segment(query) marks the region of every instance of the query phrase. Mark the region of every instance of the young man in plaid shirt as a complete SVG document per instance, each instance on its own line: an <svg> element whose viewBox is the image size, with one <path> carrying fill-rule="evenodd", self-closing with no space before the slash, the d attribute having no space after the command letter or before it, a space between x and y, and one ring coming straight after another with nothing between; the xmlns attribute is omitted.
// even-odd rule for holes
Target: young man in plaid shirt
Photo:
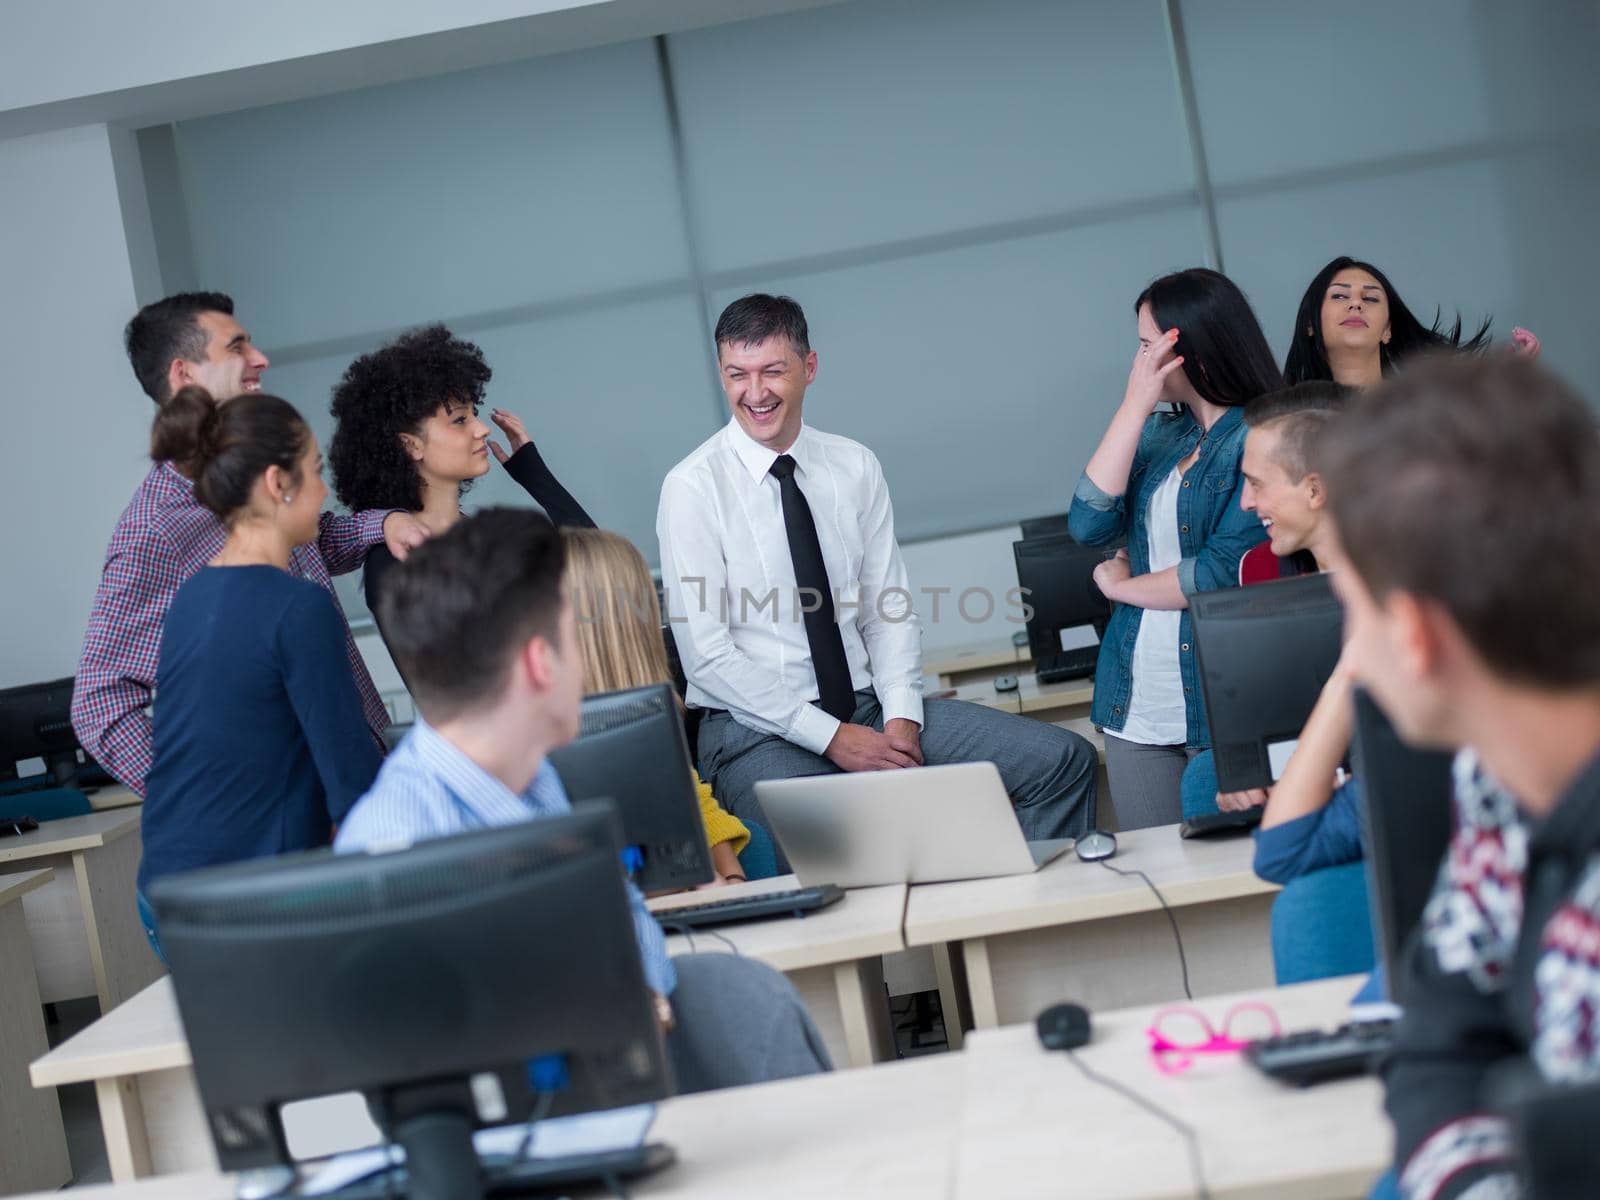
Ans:
<svg viewBox="0 0 1600 1200"><path fill-rule="evenodd" d="M109 544L75 682L71 719L82 746L111 774L142 797L153 750L149 706L152 700L163 621L176 590L220 551L226 533L220 522L196 501L192 483L168 462L156 462L118 521ZM233 315L233 300L220 293L184 293L147 305L130 321L125 332L126 349L140 386L158 406L185 385L198 384L222 401L257 390L268 362ZM426 530L407 513L374 511L347 515L322 514L319 541L295 550L290 571L333 591L331 576L357 569L372 546L385 541L398 558L426 537ZM347 626L345 640L351 666L373 735L381 741L388 717Z"/></svg>

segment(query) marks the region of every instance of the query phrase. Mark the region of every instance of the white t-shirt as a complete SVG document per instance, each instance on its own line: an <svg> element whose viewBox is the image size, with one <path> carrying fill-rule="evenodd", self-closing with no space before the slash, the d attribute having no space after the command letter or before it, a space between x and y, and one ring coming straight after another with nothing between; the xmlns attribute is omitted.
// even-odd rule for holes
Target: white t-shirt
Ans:
<svg viewBox="0 0 1600 1200"><path fill-rule="evenodd" d="M1132 685L1126 721L1121 731L1111 731L1125 740L1146 745L1181 745L1187 742L1187 722L1179 655L1181 612L1146 609L1142 613L1132 659ZM1150 498L1147 525L1149 568L1150 573L1176 566L1182 557L1178 528L1177 507L1183 474L1176 466Z"/></svg>

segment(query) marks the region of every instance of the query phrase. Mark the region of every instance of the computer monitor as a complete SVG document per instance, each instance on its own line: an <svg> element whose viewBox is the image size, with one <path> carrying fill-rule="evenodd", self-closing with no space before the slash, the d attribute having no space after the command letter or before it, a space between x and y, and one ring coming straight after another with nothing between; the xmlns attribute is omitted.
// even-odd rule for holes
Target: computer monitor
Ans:
<svg viewBox="0 0 1600 1200"><path fill-rule="evenodd" d="M1062 534L1013 542L1018 581L1031 614L1026 623L1029 646L1040 681L1049 682L1092 675L1111 607L1093 580L1093 571L1108 555L1105 549L1083 546L1069 536Z"/></svg>
<svg viewBox="0 0 1600 1200"><path fill-rule="evenodd" d="M44 759L47 772L55 782L65 786L72 784L80 768L78 740L71 723L71 707L74 679L66 678L0 690L0 780L17 779L19 762L39 758Z"/></svg>
<svg viewBox="0 0 1600 1200"><path fill-rule="evenodd" d="M1342 647L1342 610L1325 575L1309 575L1247 587L1199 593L1189 597L1194 646L1209 723L1219 789L1226 793L1268 787L1278 779L1324 686L1336 666Z"/></svg>
<svg viewBox="0 0 1600 1200"><path fill-rule="evenodd" d="M1404 972L1400 970L1401 949L1418 925L1432 891L1452 834L1453 819L1452 753L1406 746L1376 702L1366 692L1357 692L1352 757L1355 776L1363 792L1362 820L1368 890L1375 943L1384 971L1390 999L1404 1006Z"/></svg>
<svg viewBox="0 0 1600 1200"><path fill-rule="evenodd" d="M676 890L708 882L715 878L695 787L683 721L676 696L668 683L587 696L582 703L582 722L578 739L548 755L572 801L605 798L615 800L621 815L624 843L636 851L633 880L645 892Z"/></svg>
<svg viewBox="0 0 1600 1200"><path fill-rule="evenodd" d="M1020 525L1023 540L1060 536L1069 536L1069 517L1067 513L1060 513L1021 520Z"/></svg>
<svg viewBox="0 0 1600 1200"><path fill-rule="evenodd" d="M204 1109L223 1171L277 1168L293 1159L281 1112L292 1101L355 1092L364 1096L379 1126L407 1150L411 1197L436 1193L417 1186L426 1179L479 1177L470 1135L477 1127L646 1102L671 1094L671 1076L618 863L621 834L613 806L596 804L556 817L434 840L391 851L336 855L323 850L163 877L150 890Z"/></svg>

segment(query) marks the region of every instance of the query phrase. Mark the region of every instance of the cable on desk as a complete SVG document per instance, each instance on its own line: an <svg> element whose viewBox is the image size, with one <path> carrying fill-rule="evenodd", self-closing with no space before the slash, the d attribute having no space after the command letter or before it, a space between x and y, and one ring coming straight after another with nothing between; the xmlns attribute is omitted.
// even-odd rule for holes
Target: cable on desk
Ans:
<svg viewBox="0 0 1600 1200"><path fill-rule="evenodd" d="M1193 1000L1186 957L1180 931L1173 912L1159 889L1144 871L1138 869L1124 870L1114 866L1107 860L1101 859L1098 864L1123 877L1131 877L1136 876L1141 879L1155 896L1167 918L1175 941L1181 967L1183 991L1186 999Z"/></svg>
<svg viewBox="0 0 1600 1200"><path fill-rule="evenodd" d="M658 914L658 921L664 930L680 934L685 937L689 945L689 953L694 954L699 953L695 945L694 932L689 925L671 921L670 916ZM741 951L729 938L713 929L703 927L701 932L721 942L736 956L742 956Z"/></svg>
<svg viewBox="0 0 1600 1200"><path fill-rule="evenodd" d="M1177 1131L1185 1140L1192 1175L1198 1200L1212 1200L1205 1181L1199 1138L1194 1128L1127 1086L1094 1070L1080 1058L1077 1051L1068 1049L1067 1056L1082 1073L1092 1081L1120 1094Z"/></svg>

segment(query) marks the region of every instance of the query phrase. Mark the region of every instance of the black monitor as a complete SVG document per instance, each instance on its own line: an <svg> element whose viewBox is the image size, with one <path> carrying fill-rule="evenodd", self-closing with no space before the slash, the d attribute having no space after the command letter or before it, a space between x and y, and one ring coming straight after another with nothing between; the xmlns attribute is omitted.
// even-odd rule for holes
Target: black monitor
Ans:
<svg viewBox="0 0 1600 1200"><path fill-rule="evenodd" d="M1324 686L1338 662L1342 644L1342 610L1325 575L1308 575L1246 587L1200 593L1190 597L1194 647L1209 723L1219 790L1229 792L1269 787L1279 777Z"/></svg>
<svg viewBox="0 0 1600 1200"><path fill-rule="evenodd" d="M1030 651L1040 680L1050 682L1092 675L1111 607L1093 580L1093 571L1107 557L1105 549L1083 546L1069 536L1062 534L1013 542L1018 581L1031 614L1026 623Z"/></svg>
<svg viewBox="0 0 1600 1200"><path fill-rule="evenodd" d="M17 779L17 763L35 758L43 759L49 776L57 783L66 786L73 784L80 768L78 740L71 723L71 708L74 679L70 677L0 690L0 780Z"/></svg>
<svg viewBox="0 0 1600 1200"><path fill-rule="evenodd" d="M1435 883L1451 837L1453 825L1452 755L1448 752L1417 749L1405 744L1374 700L1364 692L1357 691L1352 759L1355 776L1363 792L1362 821L1368 889L1375 945L1384 969L1390 999L1403 1006L1404 973L1399 970L1400 951L1418 925Z"/></svg>
<svg viewBox="0 0 1600 1200"><path fill-rule="evenodd" d="M280 1109L293 1101L352 1092L363 1094L379 1126L408 1152L409 1195L481 1196L473 1128L657 1100L671 1093L670 1074L618 861L620 832L612 805L588 805L570 815L435 840L385 853L334 854L323 850L163 877L150 890L208 1123L223 1171L271 1169L292 1160ZM467 1185L460 1191L433 1187L429 1180Z"/></svg>
<svg viewBox="0 0 1600 1200"><path fill-rule="evenodd" d="M582 723L578 739L548 755L572 801L605 798L615 800L621 815L624 843L635 850L633 880L647 892L683 889L715 879L695 786L683 722L672 685L659 684L588 696L582 701Z"/></svg>
<svg viewBox="0 0 1600 1200"><path fill-rule="evenodd" d="M1021 533L1024 540L1061 536L1069 536L1069 518L1067 513L1060 513L1021 520L1020 525Z"/></svg>

